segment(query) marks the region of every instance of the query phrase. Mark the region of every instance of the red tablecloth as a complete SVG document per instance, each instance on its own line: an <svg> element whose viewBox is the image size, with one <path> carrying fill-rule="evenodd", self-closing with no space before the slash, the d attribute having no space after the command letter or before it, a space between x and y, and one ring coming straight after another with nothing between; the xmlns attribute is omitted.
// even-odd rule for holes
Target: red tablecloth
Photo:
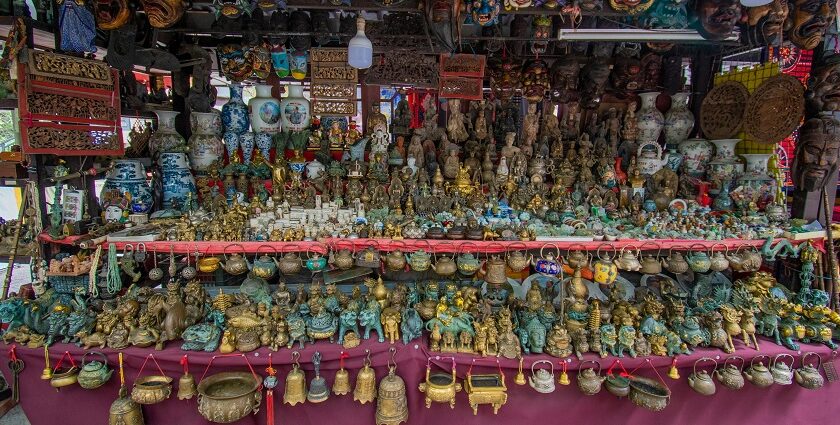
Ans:
<svg viewBox="0 0 840 425"><path fill-rule="evenodd" d="M696 358L707 356L723 360L728 355L716 349L700 349L691 355L678 357L680 380L672 380L666 376L672 359L664 357L650 357L672 391L671 403L663 412L653 413L637 407L627 400L614 397L605 390L595 396L583 396L577 388L575 375L580 362L576 359L569 363L571 386L558 386L553 394L539 394L529 387L515 385L513 381L518 364L516 360L500 359L508 388L509 399L496 416L488 405L479 406L478 416L473 416L464 393L459 393L454 411L447 405L434 404L427 410L417 386L423 379L428 356L449 354L430 353L425 343L418 340L406 346L399 342L395 344L398 373L406 382L411 424L545 424L564 423L643 424L672 423L697 424L759 424L763 423L816 424L835 423L840 414L840 383L827 384L821 390L809 391L795 384L760 389L749 384L737 392L717 384L717 394L709 397L699 395L687 386L686 379ZM96 390L87 390L75 386L56 391L39 377L44 366L43 349L18 348L17 353L27 364L20 378L22 407L33 425L86 425L107 423L109 406L117 396L119 379L116 372L108 384ZM319 404L305 404L292 407L282 403L285 376L290 371L291 351L284 348L272 356L280 382L275 392L276 424L334 424L349 425L374 423L375 404L360 405L352 400L352 395L334 396ZM188 425L208 423L198 414L196 399L181 401L176 398L177 384L170 398L160 404L142 407L147 425ZM182 372L179 361L184 353L175 343L159 352L137 348L124 349L127 382L130 386L148 353L153 352L165 372L177 382ZM350 351L344 367L350 371L351 387L363 362L365 349L370 348L378 380L386 375L389 344L374 343L373 339ZM307 382L313 378L311 358L315 350L322 353L322 373L331 387L342 346L320 342L301 351L302 366L307 372ZM762 340L760 353L737 342L738 353L749 361L757 355L787 353L798 355L767 340ZM189 352L191 372L199 379L214 353ZM221 358L214 361L209 373L225 370L248 370L241 358ZM58 344L51 348L52 366L67 349L79 363L84 350L70 345ZM265 375L264 369L268 362L267 348L246 354L258 373ZM641 365L635 374L656 378L643 359L624 358L623 362L629 371ZM473 355L456 354L458 379L463 379L469 368ZM488 373L495 368L495 357L477 362L473 373ZM264 403L258 415L245 418L236 424L266 424ZM832 354L825 346L803 345L802 352L817 351L826 360ZM556 365L561 360L543 355L525 357L525 369L538 359L550 359ZM433 369L446 372L450 366L449 360L433 359ZM117 353L106 349L112 367L116 365ZM615 358L600 359L606 370ZM3 374L10 376L7 364L2 361ZM586 354L587 359L598 358L593 354Z"/></svg>

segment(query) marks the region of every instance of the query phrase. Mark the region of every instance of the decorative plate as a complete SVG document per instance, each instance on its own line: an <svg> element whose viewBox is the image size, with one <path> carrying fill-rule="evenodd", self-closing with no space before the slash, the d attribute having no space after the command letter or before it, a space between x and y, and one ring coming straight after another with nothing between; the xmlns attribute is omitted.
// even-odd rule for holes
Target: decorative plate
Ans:
<svg viewBox="0 0 840 425"><path fill-rule="evenodd" d="M755 91L748 102L744 116L744 131L759 143L774 144L789 136L798 127L804 113L804 87L798 79L789 75L782 74L769 78L760 85Z"/></svg>
<svg viewBox="0 0 840 425"><path fill-rule="evenodd" d="M731 138L738 134L744 120L744 112L750 97L747 88L739 82L733 81L728 81L715 87L707 94L702 103L700 114L700 123L704 136L709 139L722 139Z"/></svg>

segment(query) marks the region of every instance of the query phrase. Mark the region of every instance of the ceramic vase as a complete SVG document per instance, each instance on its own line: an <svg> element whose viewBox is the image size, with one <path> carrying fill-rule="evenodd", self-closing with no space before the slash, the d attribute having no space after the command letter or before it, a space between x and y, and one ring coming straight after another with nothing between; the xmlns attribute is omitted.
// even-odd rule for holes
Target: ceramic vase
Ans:
<svg viewBox="0 0 840 425"><path fill-rule="evenodd" d="M664 126L665 120L663 115L656 107L656 102L659 92L647 92L639 94L642 102L641 107L637 114L638 140L640 143L657 141Z"/></svg>
<svg viewBox="0 0 840 425"><path fill-rule="evenodd" d="M149 142L149 147L152 158L157 157L160 153L169 152L182 152L186 151L186 140L175 130L175 119L179 113L175 111L156 110L153 112L157 115L158 128L152 135Z"/></svg>
<svg viewBox="0 0 840 425"><path fill-rule="evenodd" d="M243 164L250 164L253 155L253 151L255 146L255 137L253 132L247 132L239 135L239 146L241 147L243 156Z"/></svg>
<svg viewBox="0 0 840 425"><path fill-rule="evenodd" d="M287 97L283 98L280 104L282 115L282 127L287 130L294 131L299 131L303 130L309 126L310 118L310 102L303 97L303 87L299 85L288 85L289 93Z"/></svg>
<svg viewBox="0 0 840 425"><path fill-rule="evenodd" d="M193 201L197 200L196 195L196 185L190 169L188 158L185 153L163 153L160 158L159 163L161 171L162 181L162 188L163 208L167 209L176 207L180 210L190 198Z"/></svg>
<svg viewBox="0 0 840 425"><path fill-rule="evenodd" d="M744 173L763 177L767 176L768 164L771 154L740 154L746 161Z"/></svg>
<svg viewBox="0 0 840 425"><path fill-rule="evenodd" d="M325 172L326 167L319 161L316 159L306 165L306 179L312 179L316 178Z"/></svg>
<svg viewBox="0 0 840 425"><path fill-rule="evenodd" d="M731 210L732 206L732 201L730 197L729 187L729 183L728 181L723 184L719 193L716 197L713 203L713 209L720 211L726 211Z"/></svg>
<svg viewBox="0 0 840 425"><path fill-rule="evenodd" d="M240 84L232 84L229 86L230 92L230 99L222 108L221 118L226 132L232 132L236 134L241 134L249 130L250 126L250 119L248 111L248 107L244 102L242 98L243 89Z"/></svg>
<svg viewBox="0 0 840 425"><path fill-rule="evenodd" d="M274 146L274 142L272 134L266 133L255 133L254 138L256 147L260 152L265 160L268 161L270 160L270 149Z"/></svg>
<svg viewBox="0 0 840 425"><path fill-rule="evenodd" d="M257 84L256 87L256 97L252 98L248 104L250 111L250 118L252 130L256 133L264 132L265 133L276 133L281 131L281 112L279 100L271 96L272 85Z"/></svg>
<svg viewBox="0 0 840 425"><path fill-rule="evenodd" d="M121 159L114 161L114 168L108 171L99 198L101 205L105 198L105 194L111 191L117 191L121 194L129 193L132 201L132 212L137 213L147 213L152 209L153 203L153 197L151 188L146 178L146 173L145 168L140 161L136 160Z"/></svg>
<svg viewBox="0 0 840 425"><path fill-rule="evenodd" d="M673 172L678 172L683 162L683 156L678 150L678 146L673 144L668 144L668 160L667 165Z"/></svg>
<svg viewBox="0 0 840 425"><path fill-rule="evenodd" d="M694 138L682 141L679 145L678 150L683 156L683 165L685 173L692 177L701 178L704 176L708 163L711 159L713 150L713 146L707 139Z"/></svg>
<svg viewBox="0 0 840 425"><path fill-rule="evenodd" d="M664 130L666 143L671 144L677 144L687 139L694 126L695 120L693 115L688 108L688 103L689 93L683 92L672 95L672 102L671 107L665 116L665 126Z"/></svg>
<svg viewBox="0 0 840 425"><path fill-rule="evenodd" d="M190 163L195 171L203 173L215 162L220 160L224 153L224 149L222 140L220 136L221 128L221 119L218 113L213 112L207 113L192 112L190 115L192 134L189 140L190 151L189 154Z"/></svg>
<svg viewBox="0 0 840 425"><path fill-rule="evenodd" d="M735 149L737 145L741 140L739 139L715 139L710 141L715 147L715 153L714 160L718 161L737 162L737 158L735 155Z"/></svg>

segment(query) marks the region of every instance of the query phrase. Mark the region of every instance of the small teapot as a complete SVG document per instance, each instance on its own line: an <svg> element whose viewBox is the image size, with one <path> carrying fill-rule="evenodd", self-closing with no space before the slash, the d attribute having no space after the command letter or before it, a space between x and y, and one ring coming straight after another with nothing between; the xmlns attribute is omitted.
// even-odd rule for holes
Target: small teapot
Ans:
<svg viewBox="0 0 840 425"><path fill-rule="evenodd" d="M710 270L717 272L723 272L729 268L729 261L723 251L714 251L715 246L720 245L726 247L725 245L721 244L716 244L711 247L712 252L710 254Z"/></svg>
<svg viewBox="0 0 840 425"><path fill-rule="evenodd" d="M617 259L614 262L618 269L636 272L641 270L642 266L639 260L640 251L637 249L634 254L632 245L629 250L627 247L622 247Z"/></svg>
<svg viewBox="0 0 840 425"><path fill-rule="evenodd" d="M583 250L578 250L572 251L570 245L570 249L566 258L566 263L573 269L583 268L585 266L589 263L591 259L591 255Z"/></svg>
<svg viewBox="0 0 840 425"><path fill-rule="evenodd" d="M481 266L481 262L472 252L464 252L467 245L475 245L470 243L466 243L461 246L462 252L456 259L457 266L460 273L465 276L472 276L478 271ZM504 264L503 260L500 261Z"/></svg>
<svg viewBox="0 0 840 425"><path fill-rule="evenodd" d="M256 276L267 280L273 277L277 271L278 266L274 259L265 253L259 256L259 253L255 253L254 261L253 261L251 269L252 273ZM263 245L258 248L258 250L264 246L272 247L267 245Z"/></svg>
<svg viewBox="0 0 840 425"><path fill-rule="evenodd" d="M432 269L439 275L443 277L447 277L452 276L459 270L456 263L452 256L444 255L436 259L435 264L432 264Z"/></svg>
<svg viewBox="0 0 840 425"><path fill-rule="evenodd" d="M427 271L431 267L431 263L432 257L429 253L422 249L420 249L411 254L406 254L407 259L410 266L414 271L419 272L423 272Z"/></svg>
<svg viewBox="0 0 840 425"><path fill-rule="evenodd" d="M533 255L526 255L526 252L515 250L506 254L506 259L507 265L512 271L517 273L522 271L526 269L530 264L533 260Z"/></svg>
<svg viewBox="0 0 840 425"><path fill-rule="evenodd" d="M386 269L393 272L402 271L406 269L407 261L404 253L400 248L396 248L384 256L383 261Z"/></svg>
<svg viewBox="0 0 840 425"><path fill-rule="evenodd" d="M342 270L347 270L353 267L354 263L354 259L352 250L347 248L339 249L337 245L330 253L329 263L334 265L337 269Z"/></svg>
<svg viewBox="0 0 840 425"><path fill-rule="evenodd" d="M595 360L586 360L581 363L581 369L578 374L577 380L579 389L584 395L594 395L600 392L602 387L602 384L606 378L600 375L601 369L601 364ZM594 367L586 368L585 369L582 366L587 363L592 363L598 366L597 373Z"/></svg>
<svg viewBox="0 0 840 425"><path fill-rule="evenodd" d="M484 265L485 271L484 279L486 283L500 285L507 282L506 267L506 262L496 255L491 255L486 261Z"/></svg>
<svg viewBox="0 0 840 425"><path fill-rule="evenodd" d="M299 273L302 269L302 260L296 251L291 251L282 256L280 260L275 260L279 270L282 274L287 275L293 275ZM296 244L289 244L285 246L295 245L296 247Z"/></svg>
<svg viewBox="0 0 840 425"><path fill-rule="evenodd" d="M711 266L711 260L707 253L703 249L698 251L694 251L686 254L686 259L692 271L696 273L704 273L708 272ZM704 247L699 244L694 244L691 248L697 246Z"/></svg>
<svg viewBox="0 0 840 425"><path fill-rule="evenodd" d="M78 383L82 388L89 389L96 389L107 383L113 373L113 369L109 369L107 356L100 352L88 352L83 355L82 360L82 367L78 374L77 379ZM95 355L101 358L101 361L95 361L85 362L87 355Z"/></svg>
<svg viewBox="0 0 840 425"><path fill-rule="evenodd" d="M705 361L710 361L714 363L716 370L717 366L717 362L713 359L706 356L695 361L692 374L688 376L687 380L690 387L700 394L709 396L714 395L716 391L716 387L711 375L706 371L701 369L698 373L697 367L698 363Z"/></svg>
<svg viewBox="0 0 840 425"><path fill-rule="evenodd" d="M531 376L527 378L529 385L536 391L543 394L548 394L555 391L554 370L553 362L546 360L538 360L531 364ZM550 367L550 372L546 369L542 368L535 371L535 366L541 363L547 363Z"/></svg>
<svg viewBox="0 0 840 425"><path fill-rule="evenodd" d="M739 356L731 356L726 359L722 367L715 370L714 375L719 382L726 387L734 390L738 390L744 387L744 378L741 373L741 368L727 362L731 360L740 359L742 367L744 363L744 359Z"/></svg>
<svg viewBox="0 0 840 425"><path fill-rule="evenodd" d="M640 251L645 248L645 245L652 245L658 249L656 256L651 252L645 255L641 255L640 268L640 272L644 274L653 275L660 274L662 271L662 266L658 259L658 258L661 253L661 248L658 244L648 243L641 246Z"/></svg>
<svg viewBox="0 0 840 425"><path fill-rule="evenodd" d="M773 385L774 381L773 376L769 369L760 360L757 365L755 363L757 359L766 358L769 363L770 357L766 355L760 355L753 358L748 369L743 372L746 379L755 385L760 388L765 388Z"/></svg>
<svg viewBox="0 0 840 425"><path fill-rule="evenodd" d="M756 247L750 247L745 251L744 256L747 262L748 268L747 272L755 272L759 270L763 262L763 258L761 254Z"/></svg>
<svg viewBox="0 0 840 425"><path fill-rule="evenodd" d="M356 265L360 267L375 268L379 268L381 261L380 254L377 248L370 246L365 248L356 254L355 261Z"/></svg>
<svg viewBox="0 0 840 425"><path fill-rule="evenodd" d="M788 385L792 384L793 378L793 371L792 369L796 359L792 355L785 353L781 353L773 359L770 369L775 383L781 385ZM790 366L780 359L787 357L791 359Z"/></svg>
<svg viewBox="0 0 840 425"><path fill-rule="evenodd" d="M307 259L304 266L312 272L318 272L322 271L326 268L327 264L327 258L322 255L318 252L307 250Z"/></svg>
<svg viewBox="0 0 840 425"><path fill-rule="evenodd" d="M601 285L611 285L617 279L618 273L618 268L612 259L612 257L607 254L605 257L601 252L602 245L598 247L596 254L599 259L593 263L593 281Z"/></svg>
<svg viewBox="0 0 840 425"><path fill-rule="evenodd" d="M549 276L554 276L560 273L561 269L559 262L559 257L560 251L556 244L551 243L549 244L545 244L540 250L540 254L541 258L534 260L533 264L535 271L541 274ZM547 256L544 252L545 246L553 246L556 251L556 255L549 252Z"/></svg>
<svg viewBox="0 0 840 425"><path fill-rule="evenodd" d="M756 251L757 257L749 251L742 251L740 247L735 253L726 255L727 260L728 260L733 271L740 272L752 272L756 271L760 268L762 261L761 254Z"/></svg>
<svg viewBox="0 0 840 425"><path fill-rule="evenodd" d="M670 254L667 258L662 260L662 265L670 272L674 274L679 274L686 273L689 269L689 265L681 253L677 251L673 251L673 247Z"/></svg>
<svg viewBox="0 0 840 425"><path fill-rule="evenodd" d="M824 385L825 381L819 370L821 366L821 357L818 353L812 352L804 353L801 358L802 366L794 371L794 376L797 384L807 389L816 389L820 388ZM816 368L811 363L805 364L805 359L811 355L816 356L818 361Z"/></svg>
<svg viewBox="0 0 840 425"><path fill-rule="evenodd" d="M241 275L248 272L251 267L247 259L243 254L235 253L228 257L225 250L231 246L239 246L244 252L244 246L238 244L227 245L223 251L224 262L221 263L222 269L229 274L234 275Z"/></svg>

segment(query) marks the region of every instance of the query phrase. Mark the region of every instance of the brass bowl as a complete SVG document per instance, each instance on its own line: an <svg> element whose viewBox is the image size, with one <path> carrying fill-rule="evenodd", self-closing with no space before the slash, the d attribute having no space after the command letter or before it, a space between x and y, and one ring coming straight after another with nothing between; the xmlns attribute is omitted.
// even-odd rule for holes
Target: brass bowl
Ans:
<svg viewBox="0 0 840 425"><path fill-rule="evenodd" d="M198 409L202 416L209 421L217 423L229 423L237 421L250 414L257 414L261 401L260 382L249 372L222 372L203 379L198 385Z"/></svg>
<svg viewBox="0 0 840 425"><path fill-rule="evenodd" d="M634 377L630 382L630 388L629 399L638 406L656 412L663 410L666 408L670 401L671 392L668 388L658 381L652 379L640 377Z"/></svg>
<svg viewBox="0 0 840 425"><path fill-rule="evenodd" d="M219 269L221 260L218 257L212 256L201 258L198 262L198 268L200 272L206 273L210 273L214 272Z"/></svg>
<svg viewBox="0 0 840 425"><path fill-rule="evenodd" d="M79 368L74 366L69 368L63 368L53 372L50 381L50 385L55 388L60 388L76 384L78 381L78 376Z"/></svg>
<svg viewBox="0 0 840 425"><path fill-rule="evenodd" d="M150 375L139 378L134 382L134 386L131 393L131 399L139 404L155 404L166 400L171 394L171 390L172 378L161 375Z"/></svg>

